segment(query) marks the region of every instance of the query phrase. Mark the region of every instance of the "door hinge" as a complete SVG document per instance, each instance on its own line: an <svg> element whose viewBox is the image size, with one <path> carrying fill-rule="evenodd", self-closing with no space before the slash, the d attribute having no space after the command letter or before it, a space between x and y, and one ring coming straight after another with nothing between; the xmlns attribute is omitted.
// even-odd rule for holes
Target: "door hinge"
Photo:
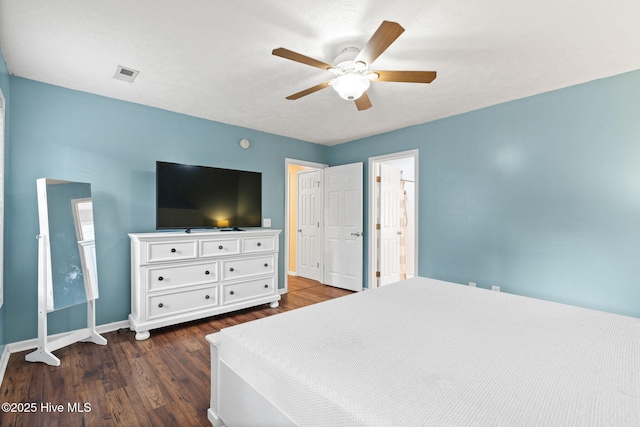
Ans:
<svg viewBox="0 0 640 427"><path fill-rule="evenodd" d="M380 271L376 271L376 278L380 278Z"/></svg>
<svg viewBox="0 0 640 427"><path fill-rule="evenodd" d="M376 182L381 182L381 176L376 176Z"/></svg>
<svg viewBox="0 0 640 427"><path fill-rule="evenodd" d="M376 230L380 230L381 229L381 225L380 224L376 224Z"/></svg>
<svg viewBox="0 0 640 427"><path fill-rule="evenodd" d="M319 268L319 261L317 264L317 268Z"/></svg>

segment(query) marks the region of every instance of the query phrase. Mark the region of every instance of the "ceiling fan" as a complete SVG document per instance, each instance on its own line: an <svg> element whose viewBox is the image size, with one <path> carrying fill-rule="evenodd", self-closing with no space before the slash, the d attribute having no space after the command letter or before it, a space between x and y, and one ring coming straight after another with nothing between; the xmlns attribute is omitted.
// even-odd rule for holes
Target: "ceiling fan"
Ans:
<svg viewBox="0 0 640 427"><path fill-rule="evenodd" d="M325 70L329 70L335 74L335 78L286 97L289 100L295 100L330 86L334 88L342 98L354 101L358 110L365 110L373 106L366 92L371 82L392 82L431 83L436 77L436 71L399 71L375 70L369 69L372 63L404 32L404 28L397 23L384 20L362 50L352 47L344 49L334 60L335 66L306 56L284 48L273 49L272 54L287 59Z"/></svg>

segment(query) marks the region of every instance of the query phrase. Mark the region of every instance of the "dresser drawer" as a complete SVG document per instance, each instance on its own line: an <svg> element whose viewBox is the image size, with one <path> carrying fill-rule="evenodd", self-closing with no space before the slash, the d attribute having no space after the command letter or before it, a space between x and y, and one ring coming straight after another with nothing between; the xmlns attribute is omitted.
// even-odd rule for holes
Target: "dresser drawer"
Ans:
<svg viewBox="0 0 640 427"><path fill-rule="evenodd" d="M213 262L183 265L155 267L145 267L147 290L150 292L189 285L203 284L218 281L218 261L211 261Z"/></svg>
<svg viewBox="0 0 640 427"><path fill-rule="evenodd" d="M274 274L274 255L268 255L259 257L239 259L221 260L221 281L230 280L253 276L260 275Z"/></svg>
<svg viewBox="0 0 640 427"><path fill-rule="evenodd" d="M258 237L242 237L242 253L255 253L272 251L276 250L276 236L262 236Z"/></svg>
<svg viewBox="0 0 640 427"><path fill-rule="evenodd" d="M268 277L263 279L256 279L240 283L222 285L222 294L221 301L223 305L257 297L274 293L274 277Z"/></svg>
<svg viewBox="0 0 640 427"><path fill-rule="evenodd" d="M239 254L240 252L240 238L235 238L231 239L200 240L200 257L208 257L228 255Z"/></svg>
<svg viewBox="0 0 640 427"><path fill-rule="evenodd" d="M197 257L197 240L181 240L183 241L163 242L147 242L147 257L146 262L150 263L175 260L180 260L193 259Z"/></svg>
<svg viewBox="0 0 640 427"><path fill-rule="evenodd" d="M217 286L211 286L209 287L192 290L169 293L158 295L152 295L147 297L147 320L173 315L183 312L189 312L210 307L217 306Z"/></svg>

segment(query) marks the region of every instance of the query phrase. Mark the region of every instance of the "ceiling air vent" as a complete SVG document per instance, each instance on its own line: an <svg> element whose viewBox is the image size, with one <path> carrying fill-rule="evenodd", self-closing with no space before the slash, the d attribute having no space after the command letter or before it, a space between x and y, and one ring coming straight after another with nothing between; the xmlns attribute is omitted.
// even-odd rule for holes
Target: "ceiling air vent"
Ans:
<svg viewBox="0 0 640 427"><path fill-rule="evenodd" d="M122 67L124 66L119 65L114 76L114 79L120 80L131 83L133 82L139 73L139 71L128 68Z"/></svg>

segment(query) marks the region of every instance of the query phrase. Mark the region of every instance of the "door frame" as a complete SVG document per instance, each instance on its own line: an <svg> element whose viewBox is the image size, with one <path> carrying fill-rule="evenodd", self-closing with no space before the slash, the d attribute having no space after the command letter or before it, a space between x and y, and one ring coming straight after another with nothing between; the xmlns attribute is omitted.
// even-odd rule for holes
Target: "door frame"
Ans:
<svg viewBox="0 0 640 427"><path fill-rule="evenodd" d="M415 276L419 275L419 214L419 149L393 153L368 158L368 201L367 205L368 217L368 243L367 286L369 290L378 287L376 276L376 264L377 258L376 241L375 210L376 164L384 161L412 157L414 162L415 193L414 214L415 221L414 234L414 248Z"/></svg>
<svg viewBox="0 0 640 427"><path fill-rule="evenodd" d="M289 213L290 207L290 199L289 170L289 165L305 166L309 168L324 169L329 165L320 163L288 158L285 158L284 172L285 178L285 205L284 250L284 257L283 261L286 268L283 268L284 275L283 279L284 281L284 285L282 289L279 289L279 293L283 294L288 292L288 276L289 270L288 268L290 249L289 241L290 235L289 231L290 227L290 217Z"/></svg>

